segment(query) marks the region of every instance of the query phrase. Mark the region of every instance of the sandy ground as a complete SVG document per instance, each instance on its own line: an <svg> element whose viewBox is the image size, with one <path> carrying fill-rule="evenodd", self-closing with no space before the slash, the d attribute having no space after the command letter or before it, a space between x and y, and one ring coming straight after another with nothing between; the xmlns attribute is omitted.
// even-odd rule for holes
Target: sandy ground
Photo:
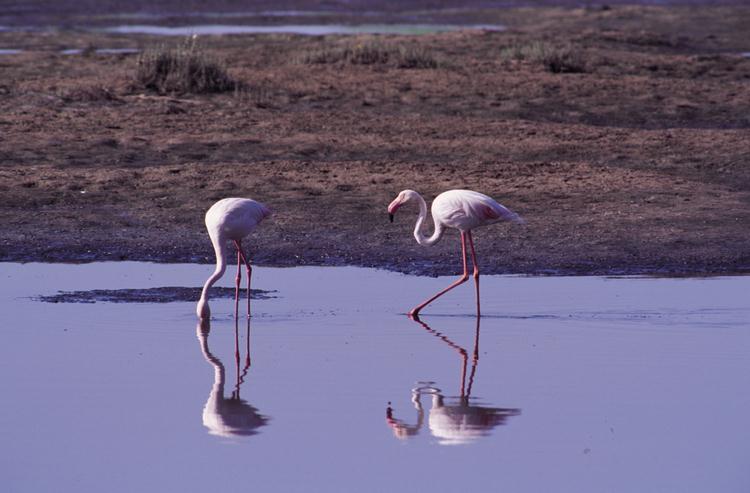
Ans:
<svg viewBox="0 0 750 493"><path fill-rule="evenodd" d="M389 225L385 207L402 188L415 188L429 199L449 188L470 188L487 193L526 218L526 226L494 225L475 232L483 273L737 273L750 271L750 60L740 54L750 51L750 7L649 7L615 6L584 9L539 8L488 10L461 15L466 22L501 23L509 27L504 32L476 31L377 38L391 46L417 48L439 62L437 69L400 68L392 64L302 63L310 53L371 42L375 37L268 35L208 37L200 41L209 54L226 62L230 75L247 86L242 92L210 95L177 94L161 95L132 87L138 55L99 54L61 55L61 48L148 48L166 42L162 38L99 34L77 30L0 32L0 48L24 49L19 55L0 55L0 261L41 261L138 260L212 262L212 250L203 226L203 213L215 200L229 196L252 197L269 205L276 214L247 242L256 262L266 265L367 265L425 274L452 273L460 268L458 235L451 231L435 248L418 247L411 234L415 217L402 213ZM550 73L539 63L506 59L503 49L537 41L570 48L584 61L583 73Z"/></svg>

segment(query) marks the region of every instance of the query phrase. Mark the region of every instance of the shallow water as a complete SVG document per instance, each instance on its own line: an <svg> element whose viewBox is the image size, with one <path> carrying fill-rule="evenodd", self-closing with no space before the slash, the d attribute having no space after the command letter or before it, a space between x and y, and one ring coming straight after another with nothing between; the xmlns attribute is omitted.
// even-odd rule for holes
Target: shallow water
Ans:
<svg viewBox="0 0 750 493"><path fill-rule="evenodd" d="M92 50L97 54L133 54L140 53L141 50L136 48L101 48ZM61 54L66 55L76 55L81 54L85 51L79 48L74 48L72 49L64 49L60 51Z"/></svg>
<svg viewBox="0 0 750 493"><path fill-rule="evenodd" d="M421 278L359 268L255 268L253 288L277 291L274 298L254 301L250 334L243 318L235 329L232 300L215 299L210 333L196 326L193 303L43 303L36 297L66 291L200 285L212 266L105 263L84 265L0 264L0 392L4 396L0 419L1 475L5 491L124 491L190 491L252 489L260 491L487 491L503 489L534 492L747 491L750 481L746 460L749 455L750 371L750 277L699 279L650 279L482 277L482 319L476 359L477 323L473 313L473 285L460 286L424 311L422 326L403 315L408 308L451 281L447 278ZM232 287L232 274L221 284Z"/></svg>
<svg viewBox="0 0 750 493"><path fill-rule="evenodd" d="M169 26L147 25L124 25L102 28L106 32L121 34L143 34L169 36L211 35L284 33L316 36L338 34L350 35L357 34L398 34L413 35L472 29L497 30L502 30L503 26L495 25L442 25L420 24L374 24L352 25L322 24L318 25L279 25L275 26L257 25L194 25L173 27Z"/></svg>

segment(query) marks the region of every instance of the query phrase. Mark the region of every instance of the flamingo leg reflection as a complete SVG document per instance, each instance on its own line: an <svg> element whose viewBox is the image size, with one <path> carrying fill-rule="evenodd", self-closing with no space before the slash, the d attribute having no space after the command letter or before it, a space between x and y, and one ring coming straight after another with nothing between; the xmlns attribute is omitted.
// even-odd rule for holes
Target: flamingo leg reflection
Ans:
<svg viewBox="0 0 750 493"><path fill-rule="evenodd" d="M475 280L476 292L477 317L481 316L480 306L480 302L479 279L480 275L474 247L472 234L470 230L467 233L470 249L472 260L473 268L474 266L473 276Z"/></svg>
<svg viewBox="0 0 750 493"><path fill-rule="evenodd" d="M240 399L240 388L246 377L251 364L250 351L250 344L249 340L250 336L250 320L248 317L246 327L246 356L244 365L240 371L239 329L239 324L237 319L235 319L235 351L236 373L236 383L234 391L232 393L231 397L235 399Z"/></svg>
<svg viewBox="0 0 750 493"><path fill-rule="evenodd" d="M409 313L410 317L418 321L419 319L418 315L420 310L442 295L468 280L467 252L466 251L466 233L462 231L461 234L462 258L463 264L463 275L449 286L413 309Z"/></svg>

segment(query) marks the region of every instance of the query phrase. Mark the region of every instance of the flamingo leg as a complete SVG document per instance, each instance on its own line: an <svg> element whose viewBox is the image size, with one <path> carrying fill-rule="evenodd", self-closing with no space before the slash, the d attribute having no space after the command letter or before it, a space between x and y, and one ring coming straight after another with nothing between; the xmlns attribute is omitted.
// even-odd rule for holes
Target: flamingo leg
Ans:
<svg viewBox="0 0 750 493"><path fill-rule="evenodd" d="M238 307L240 291L241 275L241 256L242 256L239 242L235 241L235 245L236 245L238 249L237 260L237 271L235 287L236 287L235 296L235 320L238 316Z"/></svg>
<svg viewBox="0 0 750 493"><path fill-rule="evenodd" d="M238 317L235 317L235 358L236 380L236 385L235 389L232 393L232 398L239 398L239 389L240 373L239 364L240 360L239 341L239 332Z"/></svg>
<svg viewBox="0 0 750 493"><path fill-rule="evenodd" d="M235 241L238 251L238 274L240 269L240 260L243 262L246 268L247 278L247 316L250 317L250 303L251 285L251 281L252 267L247 257L242 250L241 241Z"/></svg>
<svg viewBox="0 0 750 493"><path fill-rule="evenodd" d="M415 319L418 319L418 314L420 310L433 301L447 292L459 285L467 281L469 276L468 273L466 247L466 233L462 231L461 234L462 256L463 264L463 275L449 286L413 309L409 312L409 316Z"/></svg>
<svg viewBox="0 0 750 493"><path fill-rule="evenodd" d="M470 230L467 233L470 249L472 259L472 263L474 267L473 276L475 280L476 291L476 295L477 317L481 316L480 313L480 300L479 279L480 275L474 247L472 234Z"/></svg>

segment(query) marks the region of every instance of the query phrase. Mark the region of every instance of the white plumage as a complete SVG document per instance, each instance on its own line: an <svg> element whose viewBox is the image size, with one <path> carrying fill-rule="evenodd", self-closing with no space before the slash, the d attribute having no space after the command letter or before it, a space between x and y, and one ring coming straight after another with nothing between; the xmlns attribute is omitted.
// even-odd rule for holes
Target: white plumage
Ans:
<svg viewBox="0 0 750 493"><path fill-rule="evenodd" d="M226 269L227 263L227 243L230 241L234 242L238 250L238 261L237 294L239 294L240 270L242 261L246 265L248 277L248 301L250 294L250 277L251 269L249 260L242 251L241 241L253 231L263 219L269 216L271 212L266 206L254 200L243 198L225 198L215 203L206 213L205 222L216 256L216 267L214 273L209 277L204 285L196 310L199 318L210 318L210 310L208 304L208 289L222 277Z"/></svg>
<svg viewBox="0 0 750 493"><path fill-rule="evenodd" d="M412 190L403 190L398 195L388 206L388 211L393 221L393 215L401 207L410 202L416 201L419 207L419 214L414 231L414 237L419 244L427 246L435 244L441 237L446 227L458 229L461 235L464 272L461 278L442 291L410 311L409 315L417 319L419 311L435 299L468 279L466 248L467 239L470 246L477 292L477 314L480 310L479 299L479 271L474 248L471 230L478 227L502 221L508 221L518 223L524 223L523 219L517 214L499 203L490 197L481 193L469 190L449 190L438 195L433 202L431 210L434 223L434 232L430 237L426 237L420 229L427 216L427 206L421 195Z"/></svg>

